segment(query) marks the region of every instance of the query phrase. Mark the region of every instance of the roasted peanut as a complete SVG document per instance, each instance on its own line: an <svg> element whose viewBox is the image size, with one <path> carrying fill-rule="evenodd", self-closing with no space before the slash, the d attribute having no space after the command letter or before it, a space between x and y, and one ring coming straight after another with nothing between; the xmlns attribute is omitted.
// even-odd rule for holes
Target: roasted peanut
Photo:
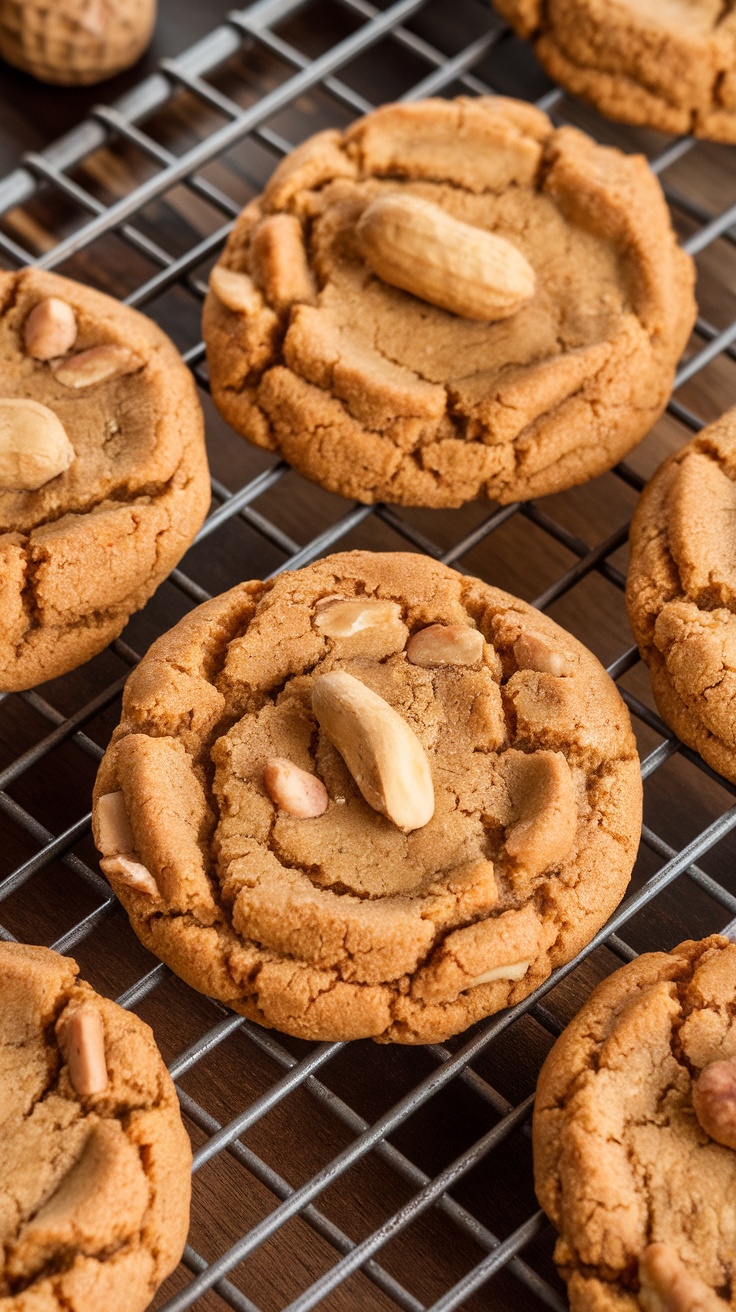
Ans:
<svg viewBox="0 0 736 1312"><path fill-rule="evenodd" d="M77 323L74 311L68 303L57 297L48 297L37 303L26 319L23 332L25 351L33 358L44 362L66 354L74 345L77 335Z"/></svg>
<svg viewBox="0 0 736 1312"><path fill-rule="evenodd" d="M127 348L111 344L102 344L78 353L66 359L54 368L54 377L67 388L79 389L105 382L114 377L126 375L135 372L142 367L144 362L133 352Z"/></svg>
<svg viewBox="0 0 736 1312"><path fill-rule="evenodd" d="M334 671L316 678L312 696L312 704L315 715L326 735L340 753L363 796L370 806L386 816L406 833L428 824L434 812L434 792L430 766L424 749L407 722L381 697L345 671Z"/></svg>
<svg viewBox="0 0 736 1312"><path fill-rule="evenodd" d="M369 267L384 281L441 308L468 319L488 321L499 320L513 315L533 297L536 285L534 270L520 251L506 239L456 219L434 203L407 193L391 193L374 200L361 215L356 231L360 250Z"/></svg>
<svg viewBox="0 0 736 1312"><path fill-rule="evenodd" d="M401 609L396 602L365 598L329 600L318 609L315 618L315 625L325 636L333 638L349 637L364 629L398 621L401 617Z"/></svg>
<svg viewBox="0 0 736 1312"><path fill-rule="evenodd" d="M155 880L150 871L133 856L119 854L105 857L100 862L100 867L106 875L115 877L122 883L135 890L150 896L158 896L158 887Z"/></svg>
<svg viewBox="0 0 736 1312"><path fill-rule="evenodd" d="M705 1067L697 1079L692 1090L692 1099L697 1118L702 1128L712 1139L732 1149L736 1149L736 1058L715 1061Z"/></svg>
<svg viewBox="0 0 736 1312"><path fill-rule="evenodd" d="M107 1088L108 1078L105 1052L104 1031L100 1014L94 1006L84 1005L74 1011L63 1023L63 1044L65 1048L71 1083L81 1098L102 1092Z"/></svg>
<svg viewBox="0 0 736 1312"><path fill-rule="evenodd" d="M414 633L407 644L406 653L409 662L421 667L430 668L447 665L458 665L465 666L478 664L482 660L484 644L483 635L477 630L465 625L451 625L433 624Z"/></svg>
<svg viewBox="0 0 736 1312"><path fill-rule="evenodd" d="M12 399L0 399L0 491L35 491L68 469L75 458L75 452L62 424L54 412L41 403L25 398Z"/></svg>

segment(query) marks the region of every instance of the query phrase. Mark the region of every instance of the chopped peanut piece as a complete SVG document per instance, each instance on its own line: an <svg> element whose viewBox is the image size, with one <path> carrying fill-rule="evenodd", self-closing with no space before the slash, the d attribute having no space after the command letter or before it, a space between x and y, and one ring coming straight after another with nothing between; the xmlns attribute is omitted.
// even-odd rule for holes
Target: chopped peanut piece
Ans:
<svg viewBox="0 0 736 1312"><path fill-rule="evenodd" d="M262 299L253 282L248 274L229 269L221 265L215 265L210 274L209 287L212 292L223 305L235 313L254 314L261 308Z"/></svg>
<svg viewBox="0 0 736 1312"><path fill-rule="evenodd" d="M714 1062L704 1068L693 1087L692 1099L697 1118L704 1131L715 1141L736 1150L736 1057Z"/></svg>
<svg viewBox="0 0 736 1312"><path fill-rule="evenodd" d="M65 355L74 345L77 335L77 323L74 311L68 303L56 297L48 297L36 304L25 321L23 332L24 347L28 355L37 360L46 361Z"/></svg>
<svg viewBox="0 0 736 1312"><path fill-rule="evenodd" d="M107 1088L108 1078L105 1054L104 1031L101 1017L96 1008L86 1005L74 1011L63 1026L63 1038L71 1083L80 1097L86 1097L103 1092Z"/></svg>
<svg viewBox="0 0 736 1312"><path fill-rule="evenodd" d="M144 361L134 353L126 348L112 344L103 344L78 353L66 359L54 369L54 377L65 386L76 390L105 382L116 376L122 376L135 372L143 367Z"/></svg>
<svg viewBox="0 0 736 1312"><path fill-rule="evenodd" d="M349 637L362 630L384 624L388 624L401 620L401 608L396 602L364 598L330 600L318 609L315 618L316 627L327 637L336 638Z"/></svg>
<svg viewBox="0 0 736 1312"><path fill-rule="evenodd" d="M546 639L533 632L521 635L514 644L514 654L518 667L559 676L563 676L572 673L571 663L564 653L556 649Z"/></svg>
<svg viewBox="0 0 736 1312"><path fill-rule="evenodd" d="M409 662L418 666L428 668L447 665L458 665L465 666L479 664L483 657L484 643L483 635L477 630L463 625L451 625L433 624L414 633L407 644L406 652Z"/></svg>
<svg viewBox="0 0 736 1312"><path fill-rule="evenodd" d="M323 814L327 809L329 800L326 788L318 777L302 769L286 758L272 756L266 763L264 770L264 784L269 797L277 806L291 815L300 818L315 818Z"/></svg>
<svg viewBox="0 0 736 1312"><path fill-rule="evenodd" d="M531 964L531 959L526 959L493 968L475 977L465 986L465 990L484 984L503 979L508 980L519 980L525 975Z"/></svg>

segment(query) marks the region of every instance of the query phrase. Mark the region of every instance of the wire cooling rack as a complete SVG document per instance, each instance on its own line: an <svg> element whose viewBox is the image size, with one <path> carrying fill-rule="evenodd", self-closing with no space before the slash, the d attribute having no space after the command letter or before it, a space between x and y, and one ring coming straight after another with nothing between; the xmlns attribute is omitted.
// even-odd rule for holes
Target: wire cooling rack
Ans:
<svg viewBox="0 0 736 1312"><path fill-rule="evenodd" d="M529 51L477 0L257 0L131 91L42 153L29 154L0 185L0 259L10 268L32 263L79 277L147 311L171 333L196 376L207 417L214 506L193 549L117 643L82 669L39 690L2 697L0 706L1 936L48 944L76 956L90 981L150 1021L171 1068L194 1143L194 1198L190 1247L155 1302L167 1312L228 1307L247 1312L345 1310L565 1309L564 1291L551 1262L553 1236L532 1195L529 1123L536 1073L550 1045L598 979L637 953L736 925L736 791L681 745L654 712L648 681L628 631L623 603L627 526L638 492L661 458L736 399L736 172L731 149L617 127L567 98L544 77ZM605 662L632 711L646 784L642 848L626 901L583 953L522 1003L448 1043L416 1049L304 1043L256 1027L188 989L141 948L98 870L89 835L89 795L97 763L117 717L124 676L154 638L194 605L245 577L263 577L351 546L419 550L526 597L578 634ZM606 141L646 153L664 186L682 243L698 259L700 315L666 415L627 463L585 487L534 503L433 512L345 504L241 441L222 423L209 402L198 312L208 273L241 206L261 189L278 158L315 130L345 123L382 100L493 91L519 95Z"/></svg>

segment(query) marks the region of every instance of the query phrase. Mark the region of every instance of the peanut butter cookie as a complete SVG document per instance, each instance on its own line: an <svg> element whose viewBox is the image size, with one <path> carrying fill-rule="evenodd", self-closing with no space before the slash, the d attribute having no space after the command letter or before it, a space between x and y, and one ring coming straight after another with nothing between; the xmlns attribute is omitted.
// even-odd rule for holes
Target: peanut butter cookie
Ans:
<svg viewBox="0 0 736 1312"><path fill-rule="evenodd" d="M167 337L148 319L102 294L56 275L30 270L0 276L0 691L21 690L67 672L102 650L121 631L132 612L142 607L192 542L209 506L209 483L201 411L191 375Z"/></svg>
<svg viewBox="0 0 736 1312"><path fill-rule="evenodd" d="M503 592L418 555L354 552L334 556L270 583L247 582L197 609L154 645L126 684L122 716L96 781L93 826L102 866L141 940L188 982L262 1024L312 1039L372 1038L409 1043L437 1041L525 996L591 938L624 894L638 844L642 783L629 718L614 685L591 654L550 620Z"/></svg>
<svg viewBox="0 0 736 1312"><path fill-rule="evenodd" d="M556 81L575 94L592 102L602 113L615 120L724 142L736 142L736 10L730 0L619 0L494 0L495 6L521 36L529 38L542 65Z"/></svg>
<svg viewBox="0 0 736 1312"><path fill-rule="evenodd" d="M9 1312L142 1312L182 1255L189 1222L191 1147L181 1120L176 1093L147 1024L78 981L76 963L45 948L2 942L0 946L0 1310Z"/></svg>
<svg viewBox="0 0 736 1312"><path fill-rule="evenodd" d="M643 659L647 662L657 705L664 720L717 771L736 783L736 722L733 711L736 694L736 410L732 410L668 459L649 482L639 502L631 527L627 603L630 622Z"/></svg>
<svg viewBox="0 0 736 1312"><path fill-rule="evenodd" d="M685 942L669 953L646 953L602 982L553 1047L539 1076L534 1117L534 1162L537 1198L560 1232L554 1258L567 1281L572 1312L726 1312L736 1306L736 1036L736 945L717 935L698 942Z"/></svg>
<svg viewBox="0 0 736 1312"><path fill-rule="evenodd" d="M52 0L0 0L0 56L10 63L41 80L54 84L92 84L110 77L133 64L143 52L151 39L156 13L156 0Z"/></svg>
<svg viewBox="0 0 736 1312"><path fill-rule="evenodd" d="M485 495L505 503L580 484L611 467L647 433L666 403L676 362L694 321L693 262L677 246L660 186L643 159L600 146L574 128L555 129L545 114L523 102L483 97L384 106L342 133L327 131L302 144L278 167L263 195L245 208L210 279L203 321L214 401L233 427L256 445L278 451L302 473L345 497L442 508Z"/></svg>

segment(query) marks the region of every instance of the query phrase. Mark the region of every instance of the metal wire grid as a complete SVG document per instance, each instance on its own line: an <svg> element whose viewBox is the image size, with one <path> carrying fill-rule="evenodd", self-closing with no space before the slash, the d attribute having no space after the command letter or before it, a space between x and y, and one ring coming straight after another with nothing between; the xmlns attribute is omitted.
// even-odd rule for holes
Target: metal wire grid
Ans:
<svg viewBox="0 0 736 1312"><path fill-rule="evenodd" d="M490 1280L504 1268L516 1276L522 1305L565 1309L559 1290L519 1255L547 1226L538 1210L502 1239L452 1196L451 1188L521 1126L527 1130L532 1096L514 1106L472 1067L502 1034L528 1013L552 1036L562 1027L542 1000L602 945L623 962L637 955L618 932L682 875L723 910L727 930L736 924L736 896L697 864L736 827L736 804L731 804L679 851L645 825L642 841L661 863L582 952L521 1004L476 1027L464 1041L428 1047L435 1067L409 1092L372 1124L333 1092L319 1075L343 1045L314 1044L306 1057L296 1057L275 1035L221 1009L223 1018L173 1061L170 1070L176 1081L239 1029L284 1072L268 1090L225 1126L179 1085L183 1112L206 1136L194 1159L194 1172L227 1151L280 1200L264 1218L210 1263L189 1246L183 1260L193 1278L163 1304L165 1312L183 1312L213 1288L230 1307L247 1312L260 1310L230 1278L240 1263L297 1214L332 1247L334 1260L325 1273L288 1304L289 1312L308 1312L359 1270L397 1307L424 1312L425 1304L377 1259L383 1248L427 1209L435 1206L486 1253L481 1260L430 1304L433 1312L450 1312L486 1286L486 1307L496 1306ZM0 248L8 264L55 268L113 230L157 269L126 298L130 305L147 306L176 284L201 297L205 288L195 271L219 250L241 205L200 171L246 137L258 141L277 159L293 146L268 123L315 87L350 117L373 107L349 82L350 63L383 42L429 70L403 93L406 99L458 91L484 94L497 89L474 71L494 47L509 45L510 34L497 22L454 53L441 49L410 25L432 6L429 0L397 0L380 9L368 0L337 0L337 6L355 23L354 31L311 58L275 30L308 6L308 0L258 0L175 60L161 60L160 70L112 106L99 106L88 121L46 152L26 155L22 166L0 184L0 215L30 202L44 186L78 206L86 218L42 255L24 248L8 230L0 230ZM460 568L467 554L513 517L523 517L576 559L533 603L546 609L596 573L620 591L625 577L612 558L626 540L626 524L593 548L534 502L494 510L446 551L395 509L354 505L302 547L253 505L288 472L280 461L233 491L213 479L214 508L197 539L205 540L238 516L285 556L279 569L300 567L336 546L364 521L381 521L413 548ZM0 901L7 900L55 862L62 862L98 898L97 906L51 946L70 953L96 932L116 907L107 883L72 850L89 831L89 813L55 836L7 791L67 740L97 762L103 751L84 728L120 696L124 675L69 716L34 691L19 695L52 728L0 772L0 810L38 845L35 854L0 880ZM350 1131L351 1143L304 1184L294 1187L242 1141L247 1130L300 1087ZM454 1080L465 1082L487 1105L492 1128L432 1178L389 1141L392 1133ZM317 1206L322 1194L369 1152L376 1152L414 1191L407 1202L358 1243ZM216 229L175 257L135 224L143 209L179 184L226 217ZM115 139L137 147L155 167L149 178L107 206L71 176L76 166ZM178 156L139 126L183 91L226 122ZM274 87L244 107L205 79L227 59L265 51L279 59L288 71ZM718 779L626 685L621 689L633 715L662 740L641 763L645 781L678 752L708 778ZM715 215L665 184L669 198L695 225L685 246L696 255L721 238L733 243L736 203ZM736 319L720 330L701 315L696 328L698 342L676 377L675 392L736 344ZM169 973L158 963L117 999L123 1006L136 1007L158 987ZM688 138L676 141L650 161L661 176L696 146ZM207 599L205 588L179 569L171 580L189 604ZM699 417L673 396L669 414L693 432L702 426ZM639 654L630 646L608 668L620 680L635 667ZM202 388L207 386L199 343L184 354ZM614 472L625 485L639 491L643 479L624 464ZM562 93L554 88L539 101L547 111L562 112ZM122 639L113 649L129 668L140 656ZM0 924L0 937L14 937Z"/></svg>

